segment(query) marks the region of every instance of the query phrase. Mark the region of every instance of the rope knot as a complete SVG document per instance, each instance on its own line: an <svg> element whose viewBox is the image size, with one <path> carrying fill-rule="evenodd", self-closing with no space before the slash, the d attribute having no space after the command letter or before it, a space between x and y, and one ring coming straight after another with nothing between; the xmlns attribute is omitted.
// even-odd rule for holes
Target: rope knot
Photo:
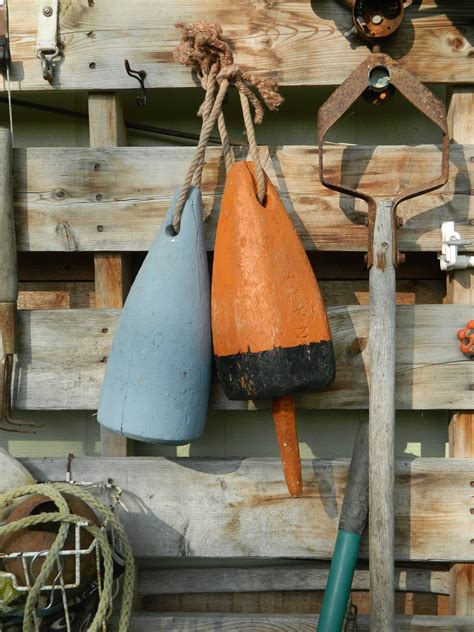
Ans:
<svg viewBox="0 0 474 632"><path fill-rule="evenodd" d="M236 64L233 63L223 67L219 72L217 76L217 80L219 84L225 79L230 84L235 84L241 76L241 72L240 67Z"/></svg>

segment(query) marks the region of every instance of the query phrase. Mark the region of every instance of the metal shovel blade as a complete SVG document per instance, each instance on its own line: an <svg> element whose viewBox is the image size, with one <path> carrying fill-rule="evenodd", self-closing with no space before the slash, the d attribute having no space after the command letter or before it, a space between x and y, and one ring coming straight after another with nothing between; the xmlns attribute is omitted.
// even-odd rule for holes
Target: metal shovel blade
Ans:
<svg viewBox="0 0 474 632"><path fill-rule="evenodd" d="M141 268L131 289L123 309L108 362L98 410L98 421L111 430L130 438L148 442L183 444L199 438L203 431L207 410L211 380L212 348L210 318L210 283L203 231L201 191L193 186L188 194L181 221L180 233L173 235L171 221L178 193Z"/></svg>

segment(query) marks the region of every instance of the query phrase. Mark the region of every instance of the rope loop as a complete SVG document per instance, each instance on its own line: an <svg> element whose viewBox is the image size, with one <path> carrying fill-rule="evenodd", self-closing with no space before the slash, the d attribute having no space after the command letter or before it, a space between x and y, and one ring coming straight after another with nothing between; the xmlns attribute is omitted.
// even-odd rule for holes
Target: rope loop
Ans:
<svg viewBox="0 0 474 632"><path fill-rule="evenodd" d="M0 526L0 538L36 525L58 523L59 527L56 537L43 562L39 573L27 596L23 619L23 632L33 632L36 628L35 621L37 604L42 588L47 581L65 543L70 526L79 523L95 538L102 557L104 573L103 583L95 616L88 628L88 632L98 632L104 629L104 624L112 612L113 592L113 564L112 549L105 531L78 515L72 513L63 495L68 494L76 496L103 517L104 521L103 525L111 525L120 544L125 563L120 616L118 624L118 632L128 632L135 582L135 563L125 530L113 511L90 493L71 483L48 483L23 486L0 495L0 507L7 507L16 499L29 495L36 494L46 496L52 500L57 508L57 512L34 514Z"/></svg>
<svg viewBox="0 0 474 632"><path fill-rule="evenodd" d="M235 63L230 45L222 36L221 25L198 21L192 24L177 22L176 27L181 31L180 42L174 53L176 61L193 69L201 80L201 84L206 91L205 98L197 113L203 120L199 142L175 206L172 223L175 234L179 232L182 213L191 184L200 187L207 143L217 121L221 138L226 168L227 172L233 163L233 159L222 109L222 105L229 85L234 85L239 92L251 159L255 164L257 179L257 198L263 204L265 193L265 177L258 150L253 123L261 124L264 114L263 101L270 110L276 110L283 101L283 97L277 92L277 83L271 79L258 77L249 72L243 70ZM220 88L214 99L216 84ZM253 107L254 113L252 118L250 103Z"/></svg>

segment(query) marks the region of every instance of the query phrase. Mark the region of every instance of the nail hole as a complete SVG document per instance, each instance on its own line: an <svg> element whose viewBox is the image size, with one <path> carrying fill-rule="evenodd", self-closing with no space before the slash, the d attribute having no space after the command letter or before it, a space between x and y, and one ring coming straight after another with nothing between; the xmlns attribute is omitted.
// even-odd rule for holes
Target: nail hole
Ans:
<svg viewBox="0 0 474 632"><path fill-rule="evenodd" d="M98 171L99 170L101 166L100 163L95 163L94 166L94 170Z"/></svg>
<svg viewBox="0 0 474 632"><path fill-rule="evenodd" d="M101 201L103 196L101 194L97 194L95 199L98 201Z"/></svg>
<svg viewBox="0 0 474 632"><path fill-rule="evenodd" d="M470 541L471 542L469 543L474 545L474 539L471 539Z"/></svg>
<svg viewBox="0 0 474 632"><path fill-rule="evenodd" d="M471 514L474 514L474 508L471 508L470 511Z"/></svg>
<svg viewBox="0 0 474 632"><path fill-rule="evenodd" d="M89 62L89 67L90 69L94 69L96 68L96 64L95 62L91 62L90 64Z"/></svg>
<svg viewBox="0 0 474 632"><path fill-rule="evenodd" d="M474 481L471 481L470 484L471 487L474 487Z"/></svg>
<svg viewBox="0 0 474 632"><path fill-rule="evenodd" d="M104 228L103 225L97 225L97 232L103 232Z"/></svg>
<svg viewBox="0 0 474 632"><path fill-rule="evenodd" d="M102 333L104 333L104 334L108 332L108 328L102 328Z"/></svg>

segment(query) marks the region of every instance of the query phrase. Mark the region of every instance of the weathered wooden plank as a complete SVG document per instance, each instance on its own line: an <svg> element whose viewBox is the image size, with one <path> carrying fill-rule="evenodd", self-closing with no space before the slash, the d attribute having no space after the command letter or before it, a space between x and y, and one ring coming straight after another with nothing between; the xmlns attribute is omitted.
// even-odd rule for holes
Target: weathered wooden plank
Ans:
<svg viewBox="0 0 474 632"><path fill-rule="evenodd" d="M91 281L42 281L38 282L20 282L19 286L18 309L47 309L90 308L95 307L95 296L94 283ZM409 290L408 293L403 292L399 297L405 301L410 301L413 295ZM364 300L365 292L360 293L361 300ZM342 299L342 290L339 290L338 294Z"/></svg>
<svg viewBox="0 0 474 632"><path fill-rule="evenodd" d="M234 613L285 614L318 614L321 609L324 591L287 591L201 593L157 595L146 595L141 598L141 607L136 610L158 613L223 613L230 612ZM448 615L448 596L425 593L395 592L396 612L400 615ZM363 591L351 590L351 600L360 615L369 614L370 610L370 591Z"/></svg>
<svg viewBox="0 0 474 632"><path fill-rule="evenodd" d="M319 0L315 3L298 0L275 0L271 2L251 2L239 0L228 6L217 0L208 0L198 3L169 0L142 0L131 3L124 0L75 0L64 4L59 27L65 56L57 65L52 85L42 79L39 62L34 56L38 8L35 0L10 0L9 7L13 65L13 90L49 90L53 89L98 90L136 89L136 83L124 72L123 59L128 58L133 68L143 68L147 71L146 85L152 87L178 87L195 85L190 71L175 62L172 53L179 37L174 24L180 20L187 21L204 20L221 23L225 37L231 39L237 63L246 69L275 76L285 85L339 84L368 54L366 46L358 41L348 42L342 34L351 27L351 13L331 0ZM441 4L434 0L424 0L407 10L405 22L397 33L383 49L426 82L472 82L473 6L464 0L452 0Z"/></svg>
<svg viewBox="0 0 474 632"><path fill-rule="evenodd" d="M18 304L19 309L46 309L95 308L95 290L93 281L32 281L20 282ZM321 280L319 284L325 302L334 306L353 304L367 305L369 300L368 289L368 283L363 280ZM444 284L440 279L424 280L419 281L406 279L397 282L397 304L442 304L445 290Z"/></svg>
<svg viewBox="0 0 474 632"><path fill-rule="evenodd" d="M97 408L99 393L119 314L118 310L40 310L36 311L20 311L18 321L18 358L13 391L15 407L23 409L92 409ZM474 382L474 366L460 352L455 333L472 315L472 306L426 305L397 307L396 376L397 380L396 403L398 409L462 409L472 407L472 392L469 385ZM337 370L336 382L329 390L319 393L305 393L297 396L297 406L304 408L334 409L341 408L365 409L368 405L367 369L368 309L363 306L342 306L328 309L336 354ZM232 402L225 397L219 386L215 383L211 404L212 408L243 410L268 407L268 402Z"/></svg>
<svg viewBox="0 0 474 632"><path fill-rule="evenodd" d="M450 129L453 142L474 142L474 93L473 86L461 86L453 89L450 100L449 117L451 125ZM452 614L467 615L474 615L474 565L454 565L451 570L451 581L450 610ZM453 414L449 426L449 437L450 457L474 457L474 407L474 397L472 407L469 412L457 412ZM447 291L448 299L453 303L457 303L474 305L474 269L454 271L447 276Z"/></svg>
<svg viewBox="0 0 474 632"><path fill-rule="evenodd" d="M142 558L169 557L279 557L329 559L332 553L349 463L344 460L303 460L304 496L296 501L288 495L279 459L192 459L139 458L113 459L104 457L74 460L72 474L76 480L99 481L110 478L125 491L120 516L128 533L135 555ZM420 459L397 461L395 495L396 519L395 554L397 560L466 561L474 560L474 547L471 543L473 519L471 512L472 498L473 459ZM37 479L64 479L64 459L28 459L23 461ZM364 538L360 556L367 558L367 538Z"/></svg>
<svg viewBox="0 0 474 632"><path fill-rule="evenodd" d="M318 619L317 615L294 614L284 615L234 614L175 614L171 613L163 614L140 613L133 615L130 626L130 632L218 632L314 632ZM424 632L428 631L449 632L472 632L474 625L474 617L448 617L426 616L396 616L395 627L396 632ZM361 632L369 632L369 617L362 615L358 617L358 625L357 629Z"/></svg>
<svg viewBox="0 0 474 632"><path fill-rule="evenodd" d="M127 294L131 285L131 265L130 256L126 254L105 252L99 252L94 255L95 300L97 308L122 308ZM89 94L88 104L89 116L89 134L91 147L124 146L127 142L127 137L120 97L115 93L100 92ZM129 444L126 438L115 433L100 425L101 449L102 454L106 456L127 456Z"/></svg>
<svg viewBox="0 0 474 632"><path fill-rule="evenodd" d="M318 566L278 566L259 568L198 568L155 570L143 570L139 571L138 587L140 593L149 595L214 593L231 592L292 591L313 591L325 589L328 575L328 567L319 562ZM399 591L449 594L449 573L445 571L433 571L428 569L408 568L396 568L395 573L395 589ZM365 570L356 570L352 585L352 590L369 590L369 572Z"/></svg>
<svg viewBox="0 0 474 632"><path fill-rule="evenodd" d="M433 279L431 280L397 280L396 287L396 300L397 304L442 304L445 293L445 284L439 279ZM369 302L369 294L368 283L363 280L347 280L341 281L319 280L320 289L325 303L334 306L353 304L367 305Z"/></svg>
<svg viewBox="0 0 474 632"><path fill-rule="evenodd" d="M142 251L148 248L168 208L177 186L181 184L194 150L190 148L156 147L131 148L49 148L47 154L40 148L17 149L14 153L15 193L18 249L22 251ZM302 241L308 250L367 251L366 205L347 196L342 196L322 186L319 181L316 148L287 146L280 148L261 147L262 160L269 175L279 189ZM437 192L404 203L399 207L405 223L397 234L399 249L405 251L440 251L440 225L447 217L454 220L467 240L474 237L474 145L452 147L449 183ZM327 148L327 170L336 182L342 178L345 183L373 194L384 192L390 195L413 184L426 183L439 168L439 151L430 145L411 148L390 146L358 147L335 145ZM221 151L212 147L207 153L202 187L206 212L211 214L206 224L207 248L213 248L224 178Z"/></svg>

